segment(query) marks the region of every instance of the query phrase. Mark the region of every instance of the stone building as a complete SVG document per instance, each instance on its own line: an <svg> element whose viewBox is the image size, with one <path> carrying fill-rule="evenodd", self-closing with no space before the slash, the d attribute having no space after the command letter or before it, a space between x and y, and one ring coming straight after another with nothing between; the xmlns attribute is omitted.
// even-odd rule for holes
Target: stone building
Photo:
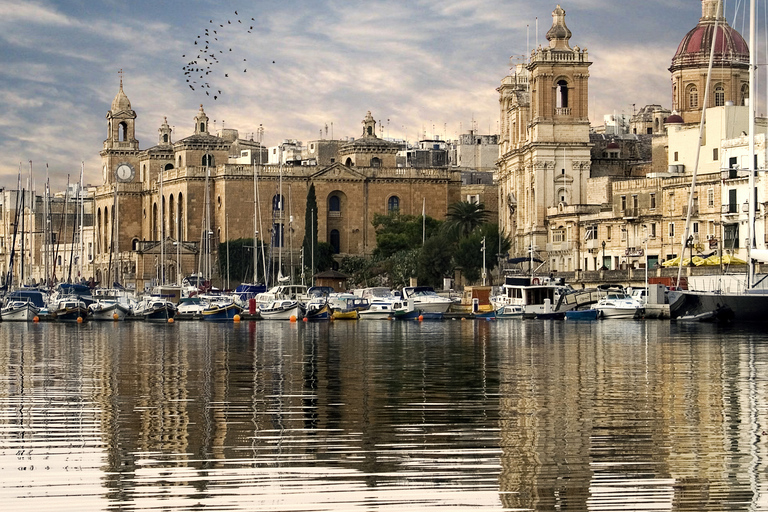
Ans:
<svg viewBox="0 0 768 512"><path fill-rule="evenodd" d="M174 142L166 120L159 128L158 144L142 151L134 135L137 116L123 90L122 83L108 114L108 135L101 152L104 182L95 192L95 239L94 272L98 280L119 280L140 290L157 283L177 281L183 275L200 272L207 278L216 274L219 244L234 239L258 237L271 247L265 266L271 283L277 274L290 275L300 267L306 203L309 186L314 184L318 207L318 241L330 243L337 254L369 255L375 247L375 232L371 223L376 213L399 212L420 216L423 207L426 214L439 219L446 216L448 205L461 199L461 172L444 167L428 168L397 167L396 156L399 146L376 137L376 123L369 111L363 121L363 136L350 141L311 141L306 155L297 140L276 147L274 156L257 141L240 139L236 130L223 130L217 135L210 134L208 117L201 105L194 121L194 134Z"/></svg>
<svg viewBox="0 0 768 512"><path fill-rule="evenodd" d="M499 86L501 114L500 155L498 174L500 225L504 233L512 238L513 245L512 252L517 255L525 254L530 245L543 251L548 239L547 209L561 205L585 203L591 161L590 150L588 108L588 83L590 62L587 51L569 45L571 33L565 23L565 11L558 5L552 14L553 23L546 36L550 46L534 50L527 66L516 68Z"/></svg>

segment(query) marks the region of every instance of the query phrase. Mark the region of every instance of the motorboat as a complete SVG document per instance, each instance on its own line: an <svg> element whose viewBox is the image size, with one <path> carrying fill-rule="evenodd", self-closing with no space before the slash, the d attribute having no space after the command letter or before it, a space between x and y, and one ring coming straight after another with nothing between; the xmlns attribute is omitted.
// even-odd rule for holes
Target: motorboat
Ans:
<svg viewBox="0 0 768 512"><path fill-rule="evenodd" d="M0 316L4 322L7 321L32 321L38 314L40 310L31 300L10 300L0 311Z"/></svg>
<svg viewBox="0 0 768 512"><path fill-rule="evenodd" d="M177 320L202 320L203 312L209 305L209 301L201 296L194 296L192 297L186 297L181 299L177 305L177 311L174 318Z"/></svg>
<svg viewBox="0 0 768 512"><path fill-rule="evenodd" d="M162 297L156 296L149 296L139 302L134 312L137 317L146 321L157 322L166 322L175 317L177 311L175 305L170 301Z"/></svg>
<svg viewBox="0 0 768 512"><path fill-rule="evenodd" d="M498 310L503 306L509 305L522 306L524 318L536 318L541 314L560 311L560 299L571 289L556 280L546 277L507 275L500 294L490 297L491 304Z"/></svg>
<svg viewBox="0 0 768 512"><path fill-rule="evenodd" d="M610 291L594 305L594 309L597 310L602 318L636 318L642 315L644 309L642 304L636 299L622 291Z"/></svg>
<svg viewBox="0 0 768 512"><path fill-rule="evenodd" d="M369 319L388 320L394 317L394 303L389 301L372 301L367 309L359 311L358 314L360 319Z"/></svg>
<svg viewBox="0 0 768 512"><path fill-rule="evenodd" d="M524 313L523 306L519 305L511 304L505 304L507 305L502 305L495 310L495 317L498 319L503 319L522 318Z"/></svg>
<svg viewBox="0 0 768 512"><path fill-rule="evenodd" d="M328 303L332 310L332 319L358 319L360 311L363 311L369 308L370 304L368 300L349 293L341 293L337 294L331 294L328 299Z"/></svg>
<svg viewBox="0 0 768 512"><path fill-rule="evenodd" d="M432 287L426 286L414 286L412 287L404 287L402 290L402 298L404 301L413 300L414 308L423 312L433 313L446 313L454 302L449 298L438 295Z"/></svg>
<svg viewBox="0 0 768 512"><path fill-rule="evenodd" d="M303 316L308 321L327 320L331 320L332 311L330 307L326 302L318 307L311 307L305 310Z"/></svg>
<svg viewBox="0 0 768 512"><path fill-rule="evenodd" d="M261 318L265 320L288 320L292 317L299 318L300 312L299 302L295 300L282 299L284 300L276 300L266 304L261 304L258 309Z"/></svg>
<svg viewBox="0 0 768 512"><path fill-rule="evenodd" d="M414 299L410 299L406 301L393 304L393 317L397 320L407 320L418 319L422 312L422 310L416 308Z"/></svg>

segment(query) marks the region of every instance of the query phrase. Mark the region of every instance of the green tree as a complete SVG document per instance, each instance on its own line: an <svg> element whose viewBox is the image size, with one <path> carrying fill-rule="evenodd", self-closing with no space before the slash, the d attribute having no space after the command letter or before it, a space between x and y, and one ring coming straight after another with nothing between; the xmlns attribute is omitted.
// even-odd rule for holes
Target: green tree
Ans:
<svg viewBox="0 0 768 512"><path fill-rule="evenodd" d="M498 262L497 254L507 252L511 246L509 239L500 235L499 225L490 223L486 223L467 237L460 240L456 248L454 256L454 263L458 266L462 267L465 278L472 283L480 280L482 276L483 258L482 246L485 239L485 265L487 274L496 267Z"/></svg>
<svg viewBox="0 0 768 512"><path fill-rule="evenodd" d="M440 234L437 234L427 239L419 255L417 269L417 274L419 282L429 286L438 287L442 286L442 279L451 272L453 265L453 256L455 244Z"/></svg>
<svg viewBox="0 0 768 512"><path fill-rule="evenodd" d="M318 268L319 256L319 246L317 236L317 217L318 211L314 184L311 183L307 193L305 217L305 232L302 245L304 257L304 266L310 269L310 273ZM314 246L314 257L315 269L311 269L313 258L312 250Z"/></svg>
<svg viewBox="0 0 768 512"><path fill-rule="evenodd" d="M315 245L317 254L315 258L315 264L316 268L315 273L327 270L332 269L334 265L334 247L329 243L325 242L321 242Z"/></svg>
<svg viewBox="0 0 768 512"><path fill-rule="evenodd" d="M376 240L377 246L373 253L375 257L385 259L401 251L421 247L424 234L428 238L438 231L441 222L428 216L426 217L391 213L387 215L375 214L372 223L376 231Z"/></svg>
<svg viewBox="0 0 768 512"><path fill-rule="evenodd" d="M486 222L489 214L482 203L474 203L463 201L449 205L446 220L443 226L445 233L450 236L454 236L458 238L465 238Z"/></svg>

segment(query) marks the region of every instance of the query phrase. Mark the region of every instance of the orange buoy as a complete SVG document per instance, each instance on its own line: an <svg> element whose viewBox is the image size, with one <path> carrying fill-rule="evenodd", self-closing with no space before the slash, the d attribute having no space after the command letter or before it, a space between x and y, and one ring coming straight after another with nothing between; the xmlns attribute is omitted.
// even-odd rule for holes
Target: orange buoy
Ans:
<svg viewBox="0 0 768 512"><path fill-rule="evenodd" d="M291 315L293 316L290 316L290 322L295 322L297 321L297 317L295 315Z"/></svg>
<svg viewBox="0 0 768 512"><path fill-rule="evenodd" d="M306 317L305 316L302 320L304 321L302 322L308 322L308 318Z"/></svg>
<svg viewBox="0 0 768 512"><path fill-rule="evenodd" d="M38 321L39 323L39 318L40 317L36 316L33 318L33 322L37 323Z"/></svg>
<svg viewBox="0 0 768 512"><path fill-rule="evenodd" d="M118 313L113 313L113 319L115 320L119 320L119 316Z"/></svg>
<svg viewBox="0 0 768 512"><path fill-rule="evenodd" d="M418 318L419 321L423 321L423 315L419 315Z"/></svg>
<svg viewBox="0 0 768 512"><path fill-rule="evenodd" d="M169 318L168 321L168 323L174 323L174 318Z"/></svg>
<svg viewBox="0 0 768 512"><path fill-rule="evenodd" d="M237 323L241 321L241 319L240 315L236 314L235 316L234 314L233 320L236 324Z"/></svg>
<svg viewBox="0 0 768 512"><path fill-rule="evenodd" d="M77 319L77 323L81 323L83 322L83 318L82 317L78 317Z"/></svg>

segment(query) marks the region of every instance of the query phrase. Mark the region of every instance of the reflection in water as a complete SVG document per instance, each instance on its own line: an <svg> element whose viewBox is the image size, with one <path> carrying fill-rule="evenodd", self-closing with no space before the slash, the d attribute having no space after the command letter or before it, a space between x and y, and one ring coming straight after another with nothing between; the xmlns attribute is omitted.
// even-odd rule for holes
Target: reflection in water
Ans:
<svg viewBox="0 0 768 512"><path fill-rule="evenodd" d="M765 496L766 334L706 325L676 325L661 321L550 322L513 320L505 321L383 322L371 321L295 324L278 322L148 324L130 322L83 325L33 324L0 326L0 501L36 509L69 506L85 509L181 509L200 508L254 510L432 509L450 506L454 510L758 510L768 508Z"/></svg>

